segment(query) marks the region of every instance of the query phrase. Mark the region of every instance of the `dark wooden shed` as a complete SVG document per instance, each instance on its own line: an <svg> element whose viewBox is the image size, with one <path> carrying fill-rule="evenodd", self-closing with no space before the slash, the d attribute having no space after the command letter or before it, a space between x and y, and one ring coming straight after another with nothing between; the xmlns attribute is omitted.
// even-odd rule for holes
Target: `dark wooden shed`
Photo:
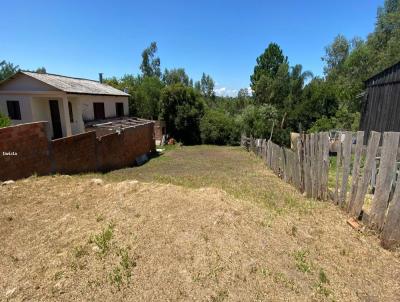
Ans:
<svg viewBox="0 0 400 302"><path fill-rule="evenodd" d="M369 134L372 131L377 131L381 132L388 131L400 131L400 62L394 65L393 65L365 81L366 90L363 98L363 102L361 114L360 129Z"/></svg>

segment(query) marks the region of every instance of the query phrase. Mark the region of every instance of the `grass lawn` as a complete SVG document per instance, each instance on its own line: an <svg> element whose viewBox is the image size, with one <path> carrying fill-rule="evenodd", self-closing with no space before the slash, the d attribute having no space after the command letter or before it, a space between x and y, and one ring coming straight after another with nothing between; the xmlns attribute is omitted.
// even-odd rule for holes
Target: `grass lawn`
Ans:
<svg viewBox="0 0 400 302"><path fill-rule="evenodd" d="M398 252L391 252L381 249L376 235L356 232L346 224L346 215L331 203L308 200L268 170L261 160L237 147L194 146L169 148L165 153L140 167L128 168L101 174L89 174L70 176L33 177L0 187L0 241L0 300L89 301L396 301L400 295L400 262Z"/></svg>

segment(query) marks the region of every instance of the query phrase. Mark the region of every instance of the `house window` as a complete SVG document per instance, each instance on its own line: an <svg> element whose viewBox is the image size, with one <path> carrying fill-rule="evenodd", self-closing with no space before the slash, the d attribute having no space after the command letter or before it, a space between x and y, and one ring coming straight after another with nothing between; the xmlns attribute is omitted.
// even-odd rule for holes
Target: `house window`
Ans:
<svg viewBox="0 0 400 302"><path fill-rule="evenodd" d="M122 117L124 114L124 107L122 102L118 102L114 105L116 105L116 116L118 117Z"/></svg>
<svg viewBox="0 0 400 302"><path fill-rule="evenodd" d="M21 116L20 107L19 101L7 101L8 114L10 118L10 119L15 120L21 120Z"/></svg>
<svg viewBox="0 0 400 302"><path fill-rule="evenodd" d="M73 123L74 119L73 121L73 116L72 103L70 102L68 102L69 114L70 118L70 122Z"/></svg>
<svg viewBox="0 0 400 302"><path fill-rule="evenodd" d="M99 103L95 102L93 103L94 113L94 119L97 120L101 119L105 119L105 114L104 103Z"/></svg>

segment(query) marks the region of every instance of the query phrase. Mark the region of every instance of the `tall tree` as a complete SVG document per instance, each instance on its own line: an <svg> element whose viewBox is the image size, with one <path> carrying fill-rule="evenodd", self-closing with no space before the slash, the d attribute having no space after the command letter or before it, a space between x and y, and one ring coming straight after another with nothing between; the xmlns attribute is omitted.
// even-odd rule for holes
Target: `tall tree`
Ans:
<svg viewBox="0 0 400 302"><path fill-rule="evenodd" d="M254 67L254 71L250 78L251 82L251 86L255 99L259 104L268 103L277 103L282 102L281 97L284 91L276 91L274 87L282 86L282 84L288 84L286 83L280 83L276 82L276 79L283 80L288 76L288 60L279 46L275 43L270 43L264 53L259 56L256 61L256 66Z"/></svg>
<svg viewBox="0 0 400 302"><path fill-rule="evenodd" d="M160 78L161 76L160 63L160 58L156 56L157 50L158 50L156 42L152 42L149 47L145 49L142 53L142 62L140 66L140 68L144 77L155 77Z"/></svg>
<svg viewBox="0 0 400 302"><path fill-rule="evenodd" d="M172 70L165 69L164 73L163 74L163 82L167 85L171 85L180 83L186 86L191 86L189 77L186 73L184 68L178 68L176 69L170 69Z"/></svg>
<svg viewBox="0 0 400 302"><path fill-rule="evenodd" d="M341 71L339 70L343 65L343 64L347 58L351 50L349 41L342 35L337 35L334 40L333 43L325 47L325 55L322 59L325 63L324 71L326 75L331 75L333 71Z"/></svg>
<svg viewBox="0 0 400 302"><path fill-rule="evenodd" d="M203 72L201 79L201 80L195 83L195 87L202 95L203 96L210 99L215 97L215 94L214 89L215 85L214 81L211 76L206 74Z"/></svg>
<svg viewBox="0 0 400 302"><path fill-rule="evenodd" d="M45 67L40 67L36 69L36 73L44 74L48 73L47 72Z"/></svg>
<svg viewBox="0 0 400 302"><path fill-rule="evenodd" d="M290 83L290 91L289 98L290 106L294 106L296 104L300 102L305 82L309 79L313 77L313 76L312 72L308 71L303 71L303 68L301 64L296 64L295 66L291 67L290 74L289 73Z"/></svg>
<svg viewBox="0 0 400 302"><path fill-rule="evenodd" d="M188 87L181 84L173 84L175 85L166 86L162 91L160 105L161 111L160 115L166 122L167 132L179 141L181 141L186 144L196 144L201 142L200 131L200 121L204 114L204 105L196 92L192 87Z"/></svg>
<svg viewBox="0 0 400 302"><path fill-rule="evenodd" d="M255 87L262 76L266 76L274 78L278 71L280 65L284 63L288 63L287 57L283 55L283 52L279 45L275 43L270 43L268 47L265 49L264 53L259 56L256 60L256 66L254 67L254 71L250 78L251 82L251 87L254 92Z"/></svg>
<svg viewBox="0 0 400 302"><path fill-rule="evenodd" d="M15 73L19 70L19 66L9 62L7 62L4 60L2 61L0 61L0 81L1 81L9 77Z"/></svg>

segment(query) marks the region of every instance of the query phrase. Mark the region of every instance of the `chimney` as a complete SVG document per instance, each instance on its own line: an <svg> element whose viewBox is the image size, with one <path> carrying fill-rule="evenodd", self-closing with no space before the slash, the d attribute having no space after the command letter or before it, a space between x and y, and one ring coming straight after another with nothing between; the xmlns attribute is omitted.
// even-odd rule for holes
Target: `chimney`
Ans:
<svg viewBox="0 0 400 302"><path fill-rule="evenodd" d="M128 93L129 93L129 90L126 86L123 91L123 92Z"/></svg>
<svg viewBox="0 0 400 302"><path fill-rule="evenodd" d="M99 82L102 83L103 83L103 73L99 73Z"/></svg>

